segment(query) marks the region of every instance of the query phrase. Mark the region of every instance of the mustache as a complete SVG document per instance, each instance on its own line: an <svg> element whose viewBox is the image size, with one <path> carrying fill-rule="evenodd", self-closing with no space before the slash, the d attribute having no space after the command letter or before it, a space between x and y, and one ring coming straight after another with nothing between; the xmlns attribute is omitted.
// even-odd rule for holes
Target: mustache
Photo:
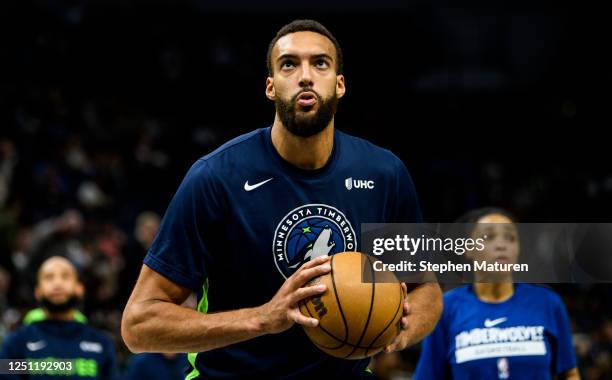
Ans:
<svg viewBox="0 0 612 380"><path fill-rule="evenodd" d="M292 97L292 102L295 102L300 95L305 92L312 92L319 102L322 101L322 97L313 89L308 87L304 87L306 88L303 88L297 93Z"/></svg>

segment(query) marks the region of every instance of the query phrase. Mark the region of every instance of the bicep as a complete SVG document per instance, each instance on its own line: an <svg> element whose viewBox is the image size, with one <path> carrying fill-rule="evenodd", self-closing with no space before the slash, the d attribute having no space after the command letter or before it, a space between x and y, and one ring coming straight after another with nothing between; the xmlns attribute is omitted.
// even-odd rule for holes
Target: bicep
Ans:
<svg viewBox="0 0 612 380"><path fill-rule="evenodd" d="M183 303L188 298L191 293L190 289L180 286L147 266L143 265L137 281L127 305L126 309L131 305L140 303L157 302L170 302L179 305Z"/></svg>
<svg viewBox="0 0 612 380"><path fill-rule="evenodd" d="M142 268L136 284L128 301L122 316L121 333L125 343L132 352L158 352L165 347L172 346L173 334L172 322L179 318L185 318L185 311L190 311L180 305L191 295L191 289L178 284L144 264Z"/></svg>

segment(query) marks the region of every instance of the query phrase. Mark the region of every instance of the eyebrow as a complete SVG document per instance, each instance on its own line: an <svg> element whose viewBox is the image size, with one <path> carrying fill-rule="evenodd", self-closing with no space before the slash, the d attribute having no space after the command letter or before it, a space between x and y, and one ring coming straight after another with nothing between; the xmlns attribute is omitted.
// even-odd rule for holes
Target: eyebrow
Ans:
<svg viewBox="0 0 612 380"><path fill-rule="evenodd" d="M507 226L503 228L508 232L517 232L517 228L515 226L511 225Z"/></svg>
<svg viewBox="0 0 612 380"><path fill-rule="evenodd" d="M516 227L512 224L508 224L508 225L502 227L506 233L507 232L509 231L512 232L517 232L517 231ZM484 228L484 232L494 231L494 227L492 226L485 226ZM505 223L504 223L502 224L507 224Z"/></svg>
<svg viewBox="0 0 612 380"><path fill-rule="evenodd" d="M316 54L311 57L311 59L324 58L325 58L333 62L333 58L329 55L325 53L320 53L322 54ZM290 58L294 59L298 58L298 56L294 54L283 54L278 57L276 61L278 62L284 59Z"/></svg>

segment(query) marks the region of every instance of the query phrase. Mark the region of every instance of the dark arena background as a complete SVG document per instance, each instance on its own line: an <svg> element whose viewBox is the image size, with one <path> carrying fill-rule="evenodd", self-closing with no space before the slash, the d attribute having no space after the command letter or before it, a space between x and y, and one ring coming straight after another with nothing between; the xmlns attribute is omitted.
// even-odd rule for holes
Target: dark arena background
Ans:
<svg viewBox="0 0 612 380"><path fill-rule="evenodd" d="M26 0L0 3L0 340L19 325L24 313L36 306L33 294L34 275L43 258L63 252L79 264L87 290L83 310L90 323L112 335L122 371L131 357L120 336L120 317L158 223L190 164L232 137L273 123L274 105L264 96L266 46L280 27L296 18L316 18L337 36L344 52L347 94L340 102L335 127L394 151L405 163L414 178L425 221L450 222L473 207L498 206L510 210L523 222L609 222L612 209L612 170L608 140L610 88L609 28L601 13L591 9L589 22L579 19L573 3L546 1L469 1L458 4L436 0L357 2L348 1L295 3L232 1ZM582 379L612 379L612 286L604 284L591 285L553 285L567 306ZM396 355L375 358L380 379L410 379L419 356L418 344Z"/></svg>

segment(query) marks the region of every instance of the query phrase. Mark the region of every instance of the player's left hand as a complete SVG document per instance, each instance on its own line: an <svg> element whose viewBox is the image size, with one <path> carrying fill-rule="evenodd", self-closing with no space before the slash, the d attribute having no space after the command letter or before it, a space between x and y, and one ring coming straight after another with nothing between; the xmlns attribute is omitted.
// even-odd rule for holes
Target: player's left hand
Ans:
<svg viewBox="0 0 612 380"><path fill-rule="evenodd" d="M407 289L406 284L402 282L401 285L404 296L403 315L400 320L400 324L401 328L400 331L392 343L386 346L384 350L385 353L390 353L390 352L403 350L407 345L409 341L408 330L408 315L410 312L410 306L407 299Z"/></svg>

